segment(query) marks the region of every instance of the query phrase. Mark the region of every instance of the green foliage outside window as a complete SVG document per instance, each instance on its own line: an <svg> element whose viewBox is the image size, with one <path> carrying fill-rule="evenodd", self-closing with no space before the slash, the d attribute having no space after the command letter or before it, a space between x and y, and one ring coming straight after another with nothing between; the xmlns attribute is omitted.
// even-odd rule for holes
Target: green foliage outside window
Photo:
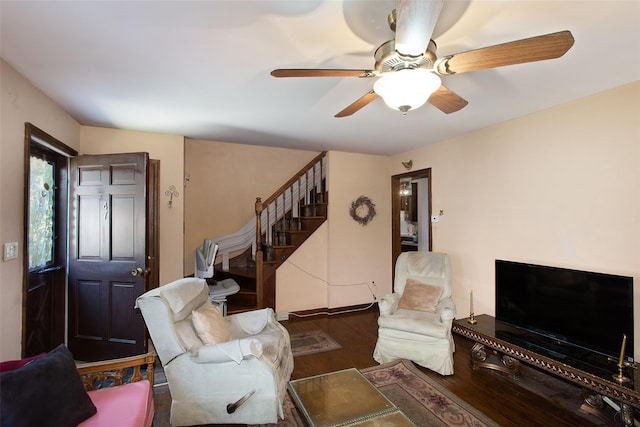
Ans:
<svg viewBox="0 0 640 427"><path fill-rule="evenodd" d="M29 222L29 269L44 266L53 260L54 214L54 166L45 160L32 156L30 160Z"/></svg>

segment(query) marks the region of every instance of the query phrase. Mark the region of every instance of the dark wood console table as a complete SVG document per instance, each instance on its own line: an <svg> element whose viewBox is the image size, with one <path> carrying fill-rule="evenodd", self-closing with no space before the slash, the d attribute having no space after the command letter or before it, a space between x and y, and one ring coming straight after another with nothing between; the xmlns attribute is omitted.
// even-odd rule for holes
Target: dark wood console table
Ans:
<svg viewBox="0 0 640 427"><path fill-rule="evenodd" d="M495 332L507 326L490 315L480 315L475 317L477 324L470 324L467 318L454 320L452 331L475 342L472 348L471 363L474 368L488 368L506 372L514 378L518 376L519 363L523 362L548 372L570 382L580 385L583 389L590 390L585 399L587 404L596 409L599 405L603 405L602 396L608 397L620 405L623 425L632 426L634 422L633 417L633 407L640 408L640 369L626 368L624 374L632 379L630 383L621 383L614 381L612 375L618 372L613 362L610 376L598 375L581 370L499 338ZM501 354L499 363L490 363L487 359L487 347Z"/></svg>

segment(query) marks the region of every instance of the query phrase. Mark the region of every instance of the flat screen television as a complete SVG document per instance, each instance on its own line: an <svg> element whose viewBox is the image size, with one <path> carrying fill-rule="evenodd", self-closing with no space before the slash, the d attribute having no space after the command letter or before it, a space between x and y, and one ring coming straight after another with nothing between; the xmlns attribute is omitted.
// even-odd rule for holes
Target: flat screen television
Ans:
<svg viewBox="0 0 640 427"><path fill-rule="evenodd" d="M633 278L623 276L537 265L501 260L495 261L496 306L496 320L512 325L521 332L515 336L531 345L547 348L552 355L562 359L569 357L581 362L594 364L601 368L603 363L611 366L611 359L618 361L620 354L623 334L626 334L625 360L633 362L634 347Z"/></svg>

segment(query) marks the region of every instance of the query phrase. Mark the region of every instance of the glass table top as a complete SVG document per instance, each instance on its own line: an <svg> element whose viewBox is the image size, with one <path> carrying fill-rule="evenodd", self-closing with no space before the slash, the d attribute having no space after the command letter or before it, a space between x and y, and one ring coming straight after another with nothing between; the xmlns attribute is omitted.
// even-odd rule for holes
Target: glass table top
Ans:
<svg viewBox="0 0 640 427"><path fill-rule="evenodd" d="M329 426L368 426L372 427L389 425L400 426L415 426L393 404L355 368L344 370L302 379L289 381L289 389L297 406L306 420L312 427Z"/></svg>

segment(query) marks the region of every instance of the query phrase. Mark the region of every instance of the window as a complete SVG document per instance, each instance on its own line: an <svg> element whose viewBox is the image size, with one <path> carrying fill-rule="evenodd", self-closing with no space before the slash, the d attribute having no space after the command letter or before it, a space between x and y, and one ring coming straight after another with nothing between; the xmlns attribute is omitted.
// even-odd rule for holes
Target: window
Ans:
<svg viewBox="0 0 640 427"><path fill-rule="evenodd" d="M53 255L55 230L54 208L55 170L54 163L41 154L36 152L31 154L30 161L29 215L29 270L46 266L54 261Z"/></svg>

